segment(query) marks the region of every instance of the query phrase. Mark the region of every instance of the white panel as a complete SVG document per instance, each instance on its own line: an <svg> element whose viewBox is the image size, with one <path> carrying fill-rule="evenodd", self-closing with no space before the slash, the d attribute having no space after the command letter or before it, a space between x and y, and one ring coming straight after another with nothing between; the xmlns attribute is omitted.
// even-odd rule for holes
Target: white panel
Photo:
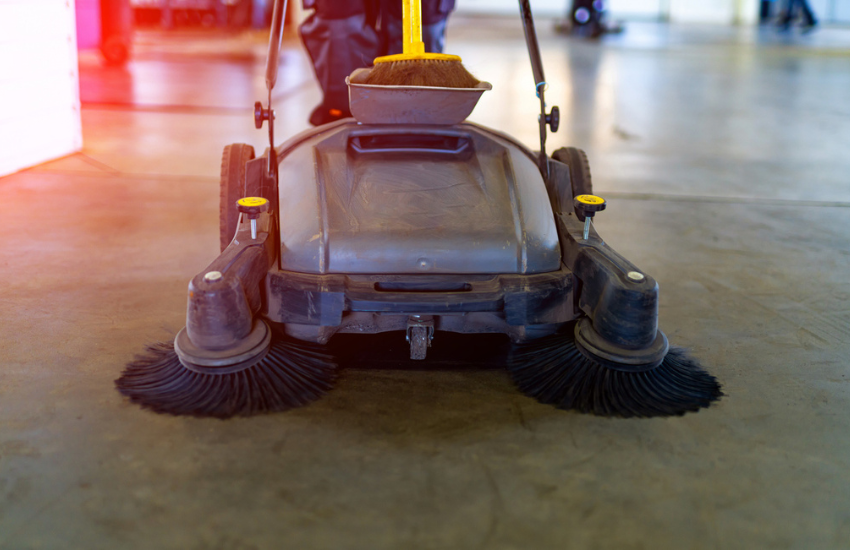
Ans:
<svg viewBox="0 0 850 550"><path fill-rule="evenodd" d="M703 0L699 1L691 0L670 0L670 20L674 22L722 23L727 24L732 23L735 19L735 0Z"/></svg>
<svg viewBox="0 0 850 550"><path fill-rule="evenodd" d="M458 0L456 3L456 13L504 14L515 15L519 15L519 6L517 0ZM538 16L559 16L563 17L567 12L568 0L531 0L530 3L533 15Z"/></svg>
<svg viewBox="0 0 850 550"><path fill-rule="evenodd" d="M669 11L670 21L717 23L730 24L734 22L752 23L757 20L759 0L608 0L608 9L613 19L658 19ZM518 2L514 0L458 0L456 13L467 13L513 15L518 14ZM565 16L570 0L531 0L532 10L535 16ZM835 0L839 3L844 2L850 4L850 0Z"/></svg>
<svg viewBox="0 0 850 550"><path fill-rule="evenodd" d="M661 0L609 0L607 4L610 14L613 19L623 18L634 19L650 19L655 20L660 18L662 11L662 7Z"/></svg>
<svg viewBox="0 0 850 550"><path fill-rule="evenodd" d="M820 22L846 24L850 23L850 0L809 0L809 5L814 13L816 19Z"/></svg>
<svg viewBox="0 0 850 550"><path fill-rule="evenodd" d="M850 24L850 1L846 0L833 0L833 12L831 15L833 22L846 24ZM819 13L816 11L815 16L826 20L828 14L824 12Z"/></svg>
<svg viewBox="0 0 850 550"><path fill-rule="evenodd" d="M757 24L759 21L760 6L761 2L760 0L736 0L735 5L735 17L734 22L741 24Z"/></svg>
<svg viewBox="0 0 850 550"><path fill-rule="evenodd" d="M76 28L77 45L78 49L85 49L96 48L101 43L101 33L100 0L76 0L75 15L76 13Z"/></svg>
<svg viewBox="0 0 850 550"><path fill-rule="evenodd" d="M820 21L828 21L832 15L834 4L836 8L842 4L849 5L850 1L846 0L808 0L808 4L814 13L816 18ZM777 13L785 8L784 7L785 2L778 0L773 0L780 3L774 6Z"/></svg>
<svg viewBox="0 0 850 550"><path fill-rule="evenodd" d="M80 150L82 143L75 29L74 1L65 0L0 0L0 176Z"/></svg>

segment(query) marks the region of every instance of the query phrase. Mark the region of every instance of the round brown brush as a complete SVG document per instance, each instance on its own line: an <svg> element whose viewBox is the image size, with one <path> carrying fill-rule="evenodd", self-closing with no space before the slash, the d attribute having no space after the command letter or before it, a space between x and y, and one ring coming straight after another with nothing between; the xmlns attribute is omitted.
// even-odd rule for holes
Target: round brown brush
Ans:
<svg viewBox="0 0 850 550"><path fill-rule="evenodd" d="M473 88L480 82L465 69L459 56L425 52L421 34L421 7L420 0L403 0L403 53L375 58L374 67L365 79L364 84L390 86L418 86L460 88Z"/></svg>

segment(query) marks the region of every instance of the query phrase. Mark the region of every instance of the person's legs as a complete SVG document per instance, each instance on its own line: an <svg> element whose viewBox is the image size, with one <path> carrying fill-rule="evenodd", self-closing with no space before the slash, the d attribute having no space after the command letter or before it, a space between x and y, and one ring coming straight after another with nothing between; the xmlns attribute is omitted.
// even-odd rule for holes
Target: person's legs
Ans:
<svg viewBox="0 0 850 550"><path fill-rule="evenodd" d="M796 5L797 5L797 0L788 0L783 14L779 21L779 25L781 29L788 29L793 18Z"/></svg>
<svg viewBox="0 0 850 550"><path fill-rule="evenodd" d="M811 27L817 24L816 19L809 5L807 0L798 0L799 5L804 19L804 25Z"/></svg>
<svg viewBox="0 0 850 550"><path fill-rule="evenodd" d="M305 8L315 10L299 28L302 40L310 56L317 79L323 91L323 101L311 114L310 123L318 125L349 116L348 93L344 80L355 68L371 66L374 58L383 53L402 53L402 35L401 3L396 0L381 0L381 25L384 38L384 49L374 27L376 14L375 0L353 0L344 2L332 0L305 0ZM454 0L423 0L422 5L422 39L428 52L440 53L444 49L446 21L449 13L454 6Z"/></svg>
<svg viewBox="0 0 850 550"><path fill-rule="evenodd" d="M771 8L772 4L771 0L761 0L760 4L759 23L763 24L769 21L771 16Z"/></svg>
<svg viewBox="0 0 850 550"><path fill-rule="evenodd" d="M264 28L266 21L265 14L266 16L266 0L253 0L252 7L252 27L255 29L260 29Z"/></svg>
<svg viewBox="0 0 850 550"><path fill-rule="evenodd" d="M344 80L355 68L371 66L373 59L379 54L379 40L374 28L368 25L364 1L336 2L329 0L319 0L306 7L311 7L316 10L299 28L302 40L310 56L317 79L323 91L323 101L312 113L310 117L311 124L318 125L351 116L348 101L348 91Z"/></svg>

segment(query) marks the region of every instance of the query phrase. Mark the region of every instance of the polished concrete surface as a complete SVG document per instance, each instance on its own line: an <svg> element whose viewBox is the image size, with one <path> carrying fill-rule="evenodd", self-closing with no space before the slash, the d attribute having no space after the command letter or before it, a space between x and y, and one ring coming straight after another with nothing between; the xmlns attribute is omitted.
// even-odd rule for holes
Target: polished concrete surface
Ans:
<svg viewBox="0 0 850 550"><path fill-rule="evenodd" d="M539 22L550 92L547 98L563 110L562 128L549 144L583 146L590 155L596 191L610 200L597 225L606 240L661 283L661 325L675 344L689 347L723 383L727 395L717 406L678 419L613 420L554 410L516 392L503 370L473 368L432 371L346 370L334 391L313 405L290 413L224 421L159 416L129 404L113 389L112 380L145 342L170 338L183 324L186 282L216 255L219 154L227 142L264 144L265 134L252 128L251 105L263 96L263 37L140 34L136 57L126 69L103 68L93 54L81 55L84 151L0 180L0 312L0 548L172 549L361 548L603 549L850 548L850 191L850 29L823 29L809 36L724 27L630 24L625 34L595 44L551 34L551 22ZM536 145L535 99L519 22L509 19L455 19L450 29L448 52L461 54L470 70L494 84L471 118ZM303 128L318 94L303 51L287 41L277 106L281 139Z"/></svg>

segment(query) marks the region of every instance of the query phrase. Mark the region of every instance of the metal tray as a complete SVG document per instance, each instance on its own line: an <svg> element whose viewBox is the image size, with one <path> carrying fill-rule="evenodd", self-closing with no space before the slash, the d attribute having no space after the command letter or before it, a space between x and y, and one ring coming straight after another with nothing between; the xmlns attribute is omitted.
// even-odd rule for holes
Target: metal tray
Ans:
<svg viewBox="0 0 850 550"><path fill-rule="evenodd" d="M481 82L474 88L453 88L410 86L385 86L362 84L371 69L356 69L346 80L349 90L350 109L354 117L361 123L374 124L406 124L451 125L460 123L470 115L484 91L490 90L492 86L487 82Z"/></svg>

